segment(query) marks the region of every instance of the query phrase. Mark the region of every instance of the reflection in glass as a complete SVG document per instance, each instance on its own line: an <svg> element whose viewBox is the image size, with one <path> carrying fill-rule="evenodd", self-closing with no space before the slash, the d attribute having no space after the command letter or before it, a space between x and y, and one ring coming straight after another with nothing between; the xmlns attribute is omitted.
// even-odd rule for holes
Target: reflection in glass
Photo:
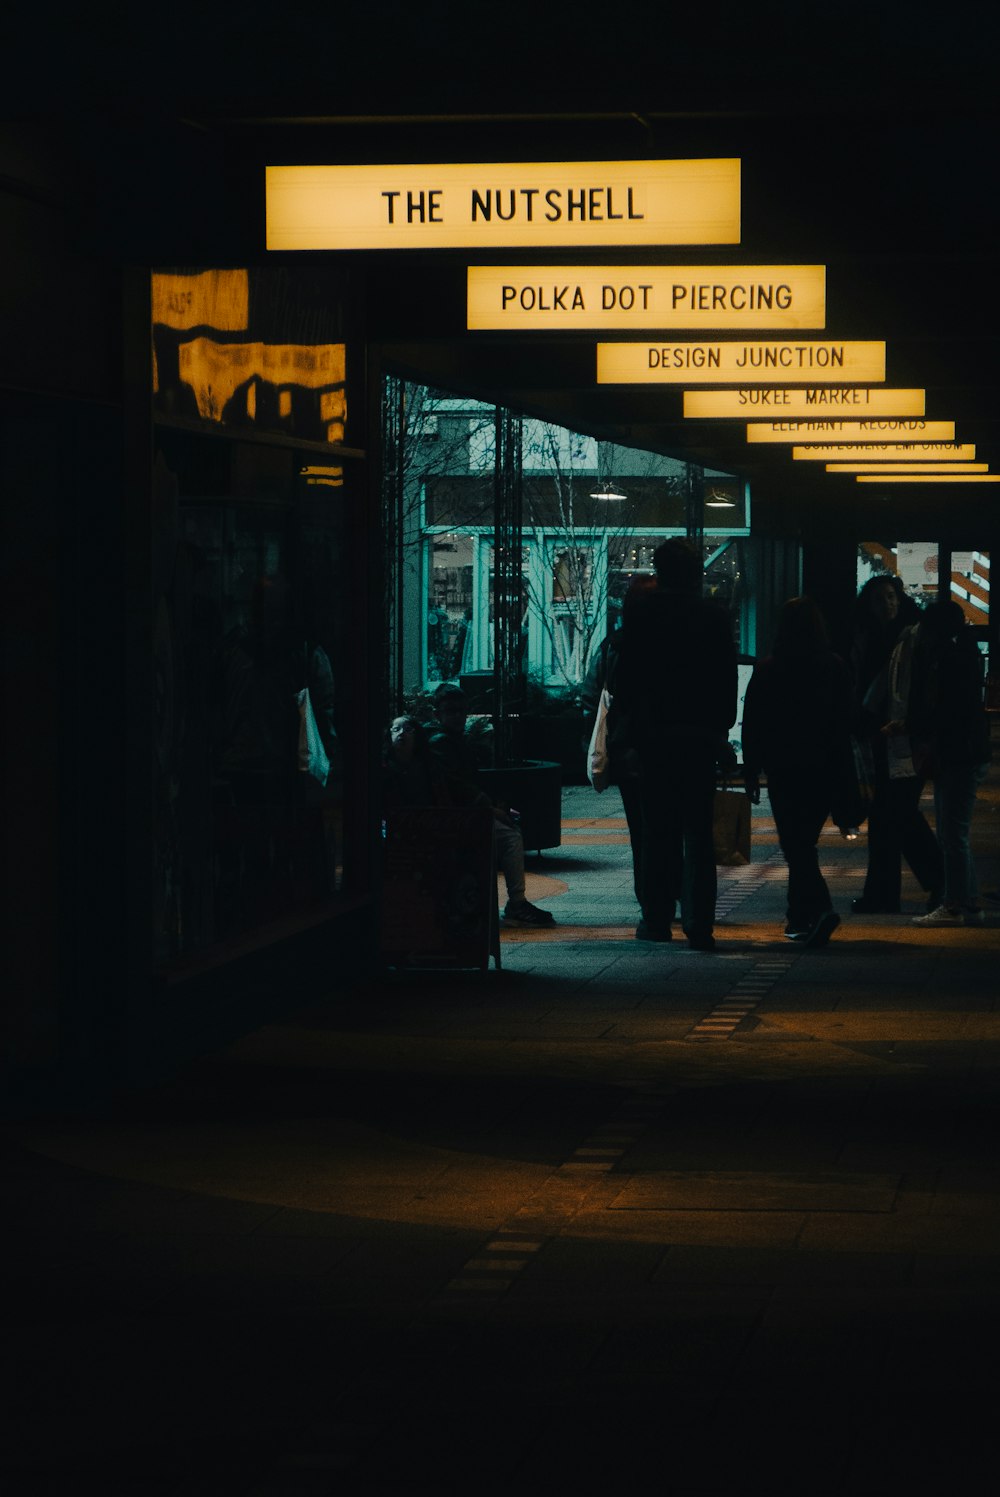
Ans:
<svg viewBox="0 0 1000 1497"><path fill-rule="evenodd" d="M990 580L990 556L989 551L951 552L951 597L960 603L966 618L970 624L981 627L987 626L989 622Z"/></svg>
<svg viewBox="0 0 1000 1497"><path fill-rule="evenodd" d="M429 595L426 619L426 678L432 682L455 680L473 668L473 582L474 540L470 535L440 534L430 542Z"/></svg>

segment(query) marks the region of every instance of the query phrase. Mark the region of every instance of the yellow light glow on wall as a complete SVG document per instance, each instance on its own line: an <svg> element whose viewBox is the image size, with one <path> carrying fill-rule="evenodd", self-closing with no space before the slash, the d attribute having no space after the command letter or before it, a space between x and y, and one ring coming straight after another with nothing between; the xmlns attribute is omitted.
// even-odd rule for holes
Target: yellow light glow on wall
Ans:
<svg viewBox="0 0 1000 1497"><path fill-rule="evenodd" d="M987 472L989 464L970 462L964 463L926 463L827 463L825 469L827 473L857 474L862 473L904 474L908 472L913 473L966 473Z"/></svg>
<svg viewBox="0 0 1000 1497"><path fill-rule="evenodd" d="M832 441L863 442L955 441L955 425L952 421L904 420L888 420L867 421L784 421L747 423L746 436L748 443L828 443Z"/></svg>
<svg viewBox="0 0 1000 1497"><path fill-rule="evenodd" d="M854 478L857 483L972 483L991 483L1000 482L1000 474L970 474L947 471L939 474L908 473L906 474L858 475Z"/></svg>
<svg viewBox="0 0 1000 1497"><path fill-rule="evenodd" d="M153 272L151 278L152 322L182 331L202 326L219 331L242 331L248 327L249 279L247 269L210 270L194 274L184 274Z"/></svg>
<svg viewBox="0 0 1000 1497"><path fill-rule="evenodd" d="M305 465L298 470L308 486L318 486L342 487L344 480L344 469L339 465L334 466L326 465Z"/></svg>
<svg viewBox="0 0 1000 1497"><path fill-rule="evenodd" d="M598 343L597 348L597 384L618 383L671 384L698 383L721 384L748 383L774 384L776 380L799 380L812 383L877 382L885 379L885 342L879 342L785 341L741 341L650 343Z"/></svg>
<svg viewBox="0 0 1000 1497"><path fill-rule="evenodd" d="M266 242L268 250L481 248L740 243L740 160L726 159L544 163L273 166L265 168Z"/></svg>
<svg viewBox="0 0 1000 1497"><path fill-rule="evenodd" d="M729 330L819 329L825 327L825 266L812 265L682 266L491 266L467 267L467 325L470 330Z"/></svg>
<svg viewBox="0 0 1000 1497"><path fill-rule="evenodd" d="M305 345L278 345L259 342L224 344L202 336L180 345L178 352L179 377L194 391L199 416L207 420L222 421L226 408L240 388L246 386L246 412L253 418L257 407L257 383L273 386L278 390L279 414L289 416L292 408L292 392L297 388L318 392L320 414L327 424L327 440L342 440L346 405L346 349L344 344Z"/></svg>
<svg viewBox="0 0 1000 1497"><path fill-rule="evenodd" d="M864 413L873 416L923 416L926 392L919 389L902 389L834 386L802 389L760 387L721 391L685 391L683 397L683 414L685 418L745 418L749 415L779 412L790 418L815 416L825 411L839 411L859 416Z"/></svg>
<svg viewBox="0 0 1000 1497"><path fill-rule="evenodd" d="M973 460L976 456L975 444L942 443L925 442L908 444L830 444L792 448L793 460L835 463L857 460L872 463L937 461L960 462Z"/></svg>

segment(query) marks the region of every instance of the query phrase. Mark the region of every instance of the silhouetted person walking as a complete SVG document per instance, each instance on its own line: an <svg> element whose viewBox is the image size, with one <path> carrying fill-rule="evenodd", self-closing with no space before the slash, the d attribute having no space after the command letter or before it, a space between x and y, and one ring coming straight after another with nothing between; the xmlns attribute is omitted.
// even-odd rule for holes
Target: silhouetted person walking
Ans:
<svg viewBox="0 0 1000 1497"><path fill-rule="evenodd" d="M786 601L779 618L772 654L757 662L746 693L742 730L744 778L748 794L757 802L761 771L766 772L769 802L788 869L787 938L811 946L825 945L840 922L818 863L817 842L829 816L843 826L851 817L843 811L852 768L850 738L853 699L851 675L844 661L831 651L825 623L815 602L805 596Z"/></svg>
<svg viewBox="0 0 1000 1497"><path fill-rule="evenodd" d="M637 939L669 941L679 900L682 926L690 945L696 950L712 950L717 885L713 835L713 808L718 760L737 712L737 659L728 613L702 597L703 563L699 551L683 538L670 538L655 551L656 590L638 599L623 627L615 685L615 709L621 716L620 730L637 753L642 823L642 918L636 932Z"/></svg>
<svg viewBox="0 0 1000 1497"><path fill-rule="evenodd" d="M946 598L928 605L917 629L905 725L915 759L933 781L936 835L943 854L944 876L941 904L912 922L924 926L982 925L985 921L970 842L971 821L978 787L985 777L991 758L989 722L983 700L984 663L959 602Z"/></svg>
<svg viewBox="0 0 1000 1497"><path fill-rule="evenodd" d="M586 754L592 732L602 691L606 686L612 699L608 722L608 745L612 783L619 790L629 832L633 866L633 882L637 902L642 903L642 825L637 754L634 749L621 740L620 724L622 717L615 704L617 666L623 627L639 597L656 588L655 578L641 573L632 579L623 600L621 626L607 635L594 655L581 691L581 703L584 713L584 730L581 747Z"/></svg>
<svg viewBox="0 0 1000 1497"><path fill-rule="evenodd" d="M940 848L919 804L927 777L897 752L896 735L883 730L894 715L889 665L901 637L915 626L921 616L918 606L906 595L897 576L887 575L870 579L862 588L857 601L849 658L855 685L855 732L869 741L874 761L874 795L868 811L868 866L862 895L852 903L855 913L895 913L900 910L902 861L904 857L927 896L928 910L938 906L945 874ZM897 677L909 664L897 653Z"/></svg>

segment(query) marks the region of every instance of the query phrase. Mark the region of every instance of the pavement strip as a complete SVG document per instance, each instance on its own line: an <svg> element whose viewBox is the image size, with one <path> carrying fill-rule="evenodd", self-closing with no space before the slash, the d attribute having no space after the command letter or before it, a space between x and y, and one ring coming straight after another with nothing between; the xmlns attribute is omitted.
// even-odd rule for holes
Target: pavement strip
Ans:
<svg viewBox="0 0 1000 1497"><path fill-rule="evenodd" d="M537 1253L577 1213L586 1194L618 1164L628 1148L636 1143L673 1093L673 1089L654 1084L647 1088L637 1088L622 1101L617 1115L597 1127L548 1178L544 1185L505 1222L449 1282L423 1306L411 1329L418 1331L443 1322L466 1322L484 1317ZM708 1014L696 1023L684 1038L691 1041L726 1040L788 972L799 954L786 956L769 955L758 958ZM728 913L751 894L760 881L785 876L784 860L778 852L764 862L731 871L720 888L719 913Z"/></svg>
<svg viewBox="0 0 1000 1497"><path fill-rule="evenodd" d="M613 1115L592 1129L585 1140L551 1173L538 1189L498 1226L454 1275L422 1304L407 1327L417 1358L432 1348L439 1349L442 1335L457 1347L465 1334L483 1322L545 1245L559 1236L626 1153L638 1143L675 1094L675 1087L657 1081L634 1084ZM712 1010L683 1037L688 1041L726 1040L793 965L798 954L761 956ZM375 1447L383 1434L370 1426L336 1418L332 1425L311 1430L304 1450L299 1441L282 1464L327 1472L349 1470L358 1458ZM761 881L785 876L784 861L778 852L763 862L729 870L720 879L718 915L728 914L748 897Z"/></svg>

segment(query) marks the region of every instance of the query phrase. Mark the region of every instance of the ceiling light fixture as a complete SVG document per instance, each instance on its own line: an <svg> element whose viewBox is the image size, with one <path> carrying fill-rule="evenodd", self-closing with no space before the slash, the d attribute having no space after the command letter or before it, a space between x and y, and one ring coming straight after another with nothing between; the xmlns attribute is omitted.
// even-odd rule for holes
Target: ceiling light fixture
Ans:
<svg viewBox="0 0 1000 1497"><path fill-rule="evenodd" d="M726 508L736 508L736 502L732 497L720 492L715 489L711 489L705 502L707 507Z"/></svg>
<svg viewBox="0 0 1000 1497"><path fill-rule="evenodd" d="M627 497L620 487L611 480L605 480L598 483L597 487L590 493L589 497L594 500L611 501L624 501Z"/></svg>

